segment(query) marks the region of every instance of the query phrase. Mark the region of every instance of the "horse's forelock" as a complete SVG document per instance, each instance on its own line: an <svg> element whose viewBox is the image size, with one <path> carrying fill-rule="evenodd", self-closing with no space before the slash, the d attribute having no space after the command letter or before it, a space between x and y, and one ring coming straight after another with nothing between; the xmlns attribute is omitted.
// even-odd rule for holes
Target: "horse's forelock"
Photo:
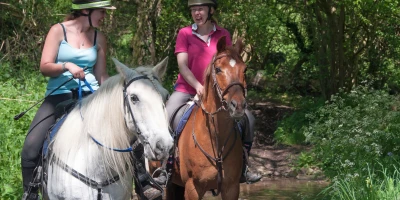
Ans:
<svg viewBox="0 0 400 200"><path fill-rule="evenodd" d="M143 75L152 76L159 78L157 75L157 74L154 73L152 69L152 66L139 66L141 67L137 67L135 70L139 73Z"/></svg>
<svg viewBox="0 0 400 200"><path fill-rule="evenodd" d="M207 98L209 90L208 92L209 83L210 84L212 84L210 79L212 78L211 74L212 72L214 59L209 64L206 70L204 77L204 90L205 88L204 94L204 98ZM215 55L217 56L221 54L225 54L229 57L237 61L242 60L240 53L242 52L237 52L235 47L233 46L226 46L226 47L225 51L221 52L217 52Z"/></svg>

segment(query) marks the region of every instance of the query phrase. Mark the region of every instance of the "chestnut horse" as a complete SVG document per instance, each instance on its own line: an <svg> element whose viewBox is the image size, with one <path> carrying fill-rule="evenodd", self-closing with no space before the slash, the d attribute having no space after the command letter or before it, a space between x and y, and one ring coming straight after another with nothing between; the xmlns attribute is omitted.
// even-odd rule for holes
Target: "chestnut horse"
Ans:
<svg viewBox="0 0 400 200"><path fill-rule="evenodd" d="M176 152L178 156L174 165L171 182L167 185L167 199L201 199L207 191L217 189L217 194L221 193L222 199L238 199L240 188L239 182L242 170L242 143L239 131L237 129L237 120L240 120L245 115L246 101L245 97L246 91L245 72L246 66L240 55L243 48L243 42L239 39L234 46L226 46L226 37L221 37L217 44L217 51L207 69L205 76L204 94L196 103L186 125L183 130L178 141Z"/></svg>

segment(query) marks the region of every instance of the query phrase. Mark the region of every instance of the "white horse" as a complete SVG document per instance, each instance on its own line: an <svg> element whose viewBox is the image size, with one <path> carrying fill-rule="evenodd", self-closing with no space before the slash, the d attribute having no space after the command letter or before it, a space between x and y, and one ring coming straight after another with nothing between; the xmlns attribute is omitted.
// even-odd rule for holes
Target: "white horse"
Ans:
<svg viewBox="0 0 400 200"><path fill-rule="evenodd" d="M173 140L169 132L166 111L164 104L167 98L168 91L163 88L159 79L165 74L167 63L167 57L153 68L145 67L139 67L135 69L130 69L115 59L114 61L120 74L106 80L95 93L82 100L80 105L76 105L59 129L56 135L50 144L48 157L44 172L47 177L47 184L43 183L44 197L51 199L117 199L126 200L131 198L133 175L133 159L131 149L140 142L145 146L145 157L151 160L164 160L169 156L169 152L173 145Z"/></svg>

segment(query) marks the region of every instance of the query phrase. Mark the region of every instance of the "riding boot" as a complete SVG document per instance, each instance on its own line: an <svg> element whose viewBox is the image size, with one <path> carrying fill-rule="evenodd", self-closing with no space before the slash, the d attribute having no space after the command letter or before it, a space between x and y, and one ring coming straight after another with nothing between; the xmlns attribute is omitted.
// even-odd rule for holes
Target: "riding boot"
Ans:
<svg viewBox="0 0 400 200"><path fill-rule="evenodd" d="M259 173L254 173L249 171L249 168L248 157L250 154L252 143L247 143L246 141L243 145L243 146L246 151L247 152L243 152L243 160L242 175L240 179L240 183L244 183L245 182L248 184L254 183L259 181L262 177Z"/></svg>
<svg viewBox="0 0 400 200"><path fill-rule="evenodd" d="M33 178L36 174L35 171L35 167L22 167L22 171L23 185L24 193L22 199L23 200L38 200L39 198L38 192L39 188L32 185L33 183Z"/></svg>
<svg viewBox="0 0 400 200"><path fill-rule="evenodd" d="M147 200L162 199L162 193L160 190L153 186L150 180L150 176L146 170L145 168L145 164L144 149L143 145L140 145L136 148L134 152L136 161L135 162L134 166L135 170L135 176L137 177L135 180L135 192L140 196L141 196L140 200Z"/></svg>

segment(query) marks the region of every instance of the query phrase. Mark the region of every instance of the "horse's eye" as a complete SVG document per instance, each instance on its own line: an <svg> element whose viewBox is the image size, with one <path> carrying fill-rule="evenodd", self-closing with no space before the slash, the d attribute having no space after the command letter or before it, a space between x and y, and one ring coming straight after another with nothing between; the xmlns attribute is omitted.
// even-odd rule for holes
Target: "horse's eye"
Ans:
<svg viewBox="0 0 400 200"><path fill-rule="evenodd" d="M139 103L139 99L137 95L134 94L133 93L130 97L133 104L137 103L138 101Z"/></svg>
<svg viewBox="0 0 400 200"><path fill-rule="evenodd" d="M216 66L215 71L217 74L223 71L219 68L221 67L217 67Z"/></svg>

